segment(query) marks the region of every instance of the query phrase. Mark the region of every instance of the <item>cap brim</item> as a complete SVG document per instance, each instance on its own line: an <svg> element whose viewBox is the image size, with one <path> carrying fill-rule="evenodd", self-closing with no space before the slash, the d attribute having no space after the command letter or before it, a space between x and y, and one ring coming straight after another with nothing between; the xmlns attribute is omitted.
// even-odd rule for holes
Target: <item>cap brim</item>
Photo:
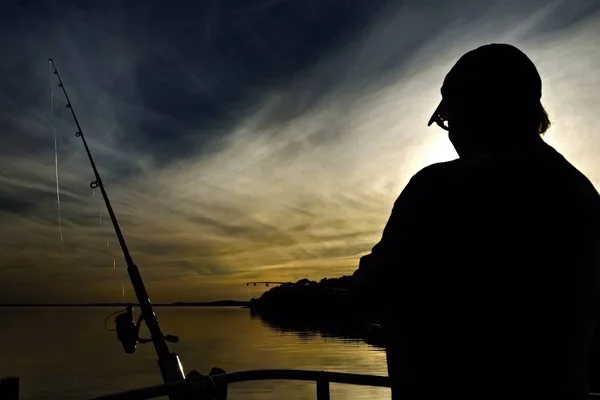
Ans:
<svg viewBox="0 0 600 400"><path fill-rule="evenodd" d="M435 121L436 122L438 116L440 112L441 106L442 108L443 99L442 99L436 108L434 112L431 116L429 121L427 125L428 127L432 125Z"/></svg>

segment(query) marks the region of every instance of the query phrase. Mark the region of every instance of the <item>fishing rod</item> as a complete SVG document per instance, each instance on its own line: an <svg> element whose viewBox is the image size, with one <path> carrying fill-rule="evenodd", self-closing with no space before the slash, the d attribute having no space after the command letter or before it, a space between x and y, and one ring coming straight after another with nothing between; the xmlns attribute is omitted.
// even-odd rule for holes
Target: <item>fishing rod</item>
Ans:
<svg viewBox="0 0 600 400"><path fill-rule="evenodd" d="M169 335L165 336L160 329L156 315L153 310L147 291L138 268L134 262L123 235L90 150L63 83L53 60L49 59L50 64L66 99L66 108L70 109L72 116L77 127L76 137L79 137L82 141L91 165L95 178L90 184L91 189L99 188L127 265L127 271L136 295L141 312L141 316L136 324L133 318L133 308L130 304L125 311L115 318L117 335L127 353L133 353L138 342L143 343L149 340L153 343L158 359L158 363L164 383L176 382L185 379L183 368L177 354L170 352L166 341L177 342L179 338ZM144 320L151 336L151 340L139 339L139 326Z"/></svg>

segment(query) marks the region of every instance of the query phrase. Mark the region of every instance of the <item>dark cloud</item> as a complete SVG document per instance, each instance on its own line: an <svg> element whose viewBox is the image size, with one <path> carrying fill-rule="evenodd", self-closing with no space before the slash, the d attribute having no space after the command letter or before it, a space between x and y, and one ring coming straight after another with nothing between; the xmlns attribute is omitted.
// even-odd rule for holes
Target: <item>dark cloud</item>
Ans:
<svg viewBox="0 0 600 400"><path fill-rule="evenodd" d="M110 127L124 152L150 155L157 162L164 163L194 155L206 145L222 138L238 120L251 113L273 88L290 88L299 76L321 62L360 40L361 35L368 34L374 20L402 11L406 15L397 22L411 27L390 25L384 46L394 49L375 67L362 76L353 76L350 85L367 85L397 71L429 40L460 20L467 22L495 8L507 14L532 12L547 3L540 0L499 5L472 1L443 6L439 1L378 1L360 2L348 0L311 1L292 0L270 1L217 1L173 3L157 1L140 3L104 2L88 2L77 4L62 1L8 2L3 8L3 29L12 40L4 41L0 47L5 57L1 70L4 78L0 82L2 109L13 116L23 115L29 110L47 110L47 70L44 61L52 55L59 65L85 129L92 130L95 117L116 125ZM298 117L316 105L324 94L329 93L345 79L345 73L336 62L308 87L291 87L297 95L283 100L271 111L270 120L276 123ZM564 3L535 29L537 33L565 28L599 8L596 1L581 1L575 6ZM136 173L122 166L122 174ZM35 141L29 141L26 146L36 147ZM7 124L0 116L0 126ZM432 11L441 10L438 18Z"/></svg>
<svg viewBox="0 0 600 400"><path fill-rule="evenodd" d="M18 114L27 109L45 109L48 96L41 95L47 86L45 60L50 56L55 59L82 121L86 121L90 115L106 114L107 109L118 109L117 121L125 132L114 133L124 141L123 148L151 153L160 163L191 155L204 143L225 132L240 115L244 115L271 89L314 65L323 57L359 34L386 3L382 0L358 3L350 0L310 1L248 1L233 1L188 2L176 4L154 1L139 3L105 2L88 2L77 4L62 1L26 2L3 5L3 29L15 40L3 42L0 47L7 56L3 62L1 88L12 114Z"/></svg>
<svg viewBox="0 0 600 400"><path fill-rule="evenodd" d="M384 1L356 2L343 0L323 2L286 0L254 2L240 1L194 3L191 7L165 7L163 2L148 14L147 27L163 46L163 51L151 55L139 66L135 76L143 103L148 112L170 117L160 122L152 118L143 121L140 131L149 147L160 150L160 158L185 157L197 149L194 145L223 134L239 116L243 116L273 88L286 83L292 77L311 67L320 59L360 32L383 5ZM188 131L194 126L193 138Z"/></svg>
<svg viewBox="0 0 600 400"><path fill-rule="evenodd" d="M35 201L35 197L26 196L25 192L21 194L17 197L12 198L0 193L0 211L3 212L21 214L26 214L34 210L36 205Z"/></svg>

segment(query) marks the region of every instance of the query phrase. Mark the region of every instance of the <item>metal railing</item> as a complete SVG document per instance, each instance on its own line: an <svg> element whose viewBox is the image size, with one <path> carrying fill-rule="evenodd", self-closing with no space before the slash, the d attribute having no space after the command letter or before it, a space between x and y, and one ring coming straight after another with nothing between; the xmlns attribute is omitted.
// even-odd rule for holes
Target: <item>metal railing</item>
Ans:
<svg viewBox="0 0 600 400"><path fill-rule="evenodd" d="M330 383L338 383L365 386L389 388L391 383L389 377L371 375L309 370L275 369L268 369L264 370L252 370L228 373L222 373L203 375L191 372L185 380L125 391L96 397L91 400L143 400L161 397L176 393L187 393L187 398L227 400L227 386L233 383L266 380L281 380L314 381L316 385L317 400L330 400ZM0 400L18 400L19 394L19 378L14 377L0 378ZM589 393L590 398L600 398L600 393Z"/></svg>
<svg viewBox="0 0 600 400"><path fill-rule="evenodd" d="M201 392L212 391L216 400L227 400L227 388L229 384L241 382L265 380L281 380L312 381L316 383L317 400L330 400L330 383L336 383L377 387L390 387L389 377L383 376L322 371L282 369L268 369L264 370L252 370L203 376L193 384L188 380L136 389L97 397L91 400L143 400L166 396L173 393L192 389Z"/></svg>

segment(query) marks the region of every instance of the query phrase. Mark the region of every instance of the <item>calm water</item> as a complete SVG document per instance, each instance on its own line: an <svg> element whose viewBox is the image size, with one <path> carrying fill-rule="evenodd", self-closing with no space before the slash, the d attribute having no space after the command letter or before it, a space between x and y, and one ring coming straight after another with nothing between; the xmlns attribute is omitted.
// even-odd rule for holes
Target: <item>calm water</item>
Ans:
<svg viewBox="0 0 600 400"><path fill-rule="evenodd" d="M125 354L114 333L105 331L103 325L105 318L113 309L70 308L66 309L20 309L0 308L0 376L19 376L21 380L21 399L85 399L93 396L161 382L152 344L140 345L133 356ZM157 312L164 332L179 335L179 344L171 344L171 349L179 354L187 372L194 369L207 374L214 365L229 371L268 368L312 369L381 375L387 375L385 352L363 343L321 337L317 335L302 335L277 332L250 317L247 310L234 308L158 308ZM229 399L315 399L315 385L310 383L277 381L235 383L229 387ZM332 399L390 399L390 389L331 384Z"/></svg>

